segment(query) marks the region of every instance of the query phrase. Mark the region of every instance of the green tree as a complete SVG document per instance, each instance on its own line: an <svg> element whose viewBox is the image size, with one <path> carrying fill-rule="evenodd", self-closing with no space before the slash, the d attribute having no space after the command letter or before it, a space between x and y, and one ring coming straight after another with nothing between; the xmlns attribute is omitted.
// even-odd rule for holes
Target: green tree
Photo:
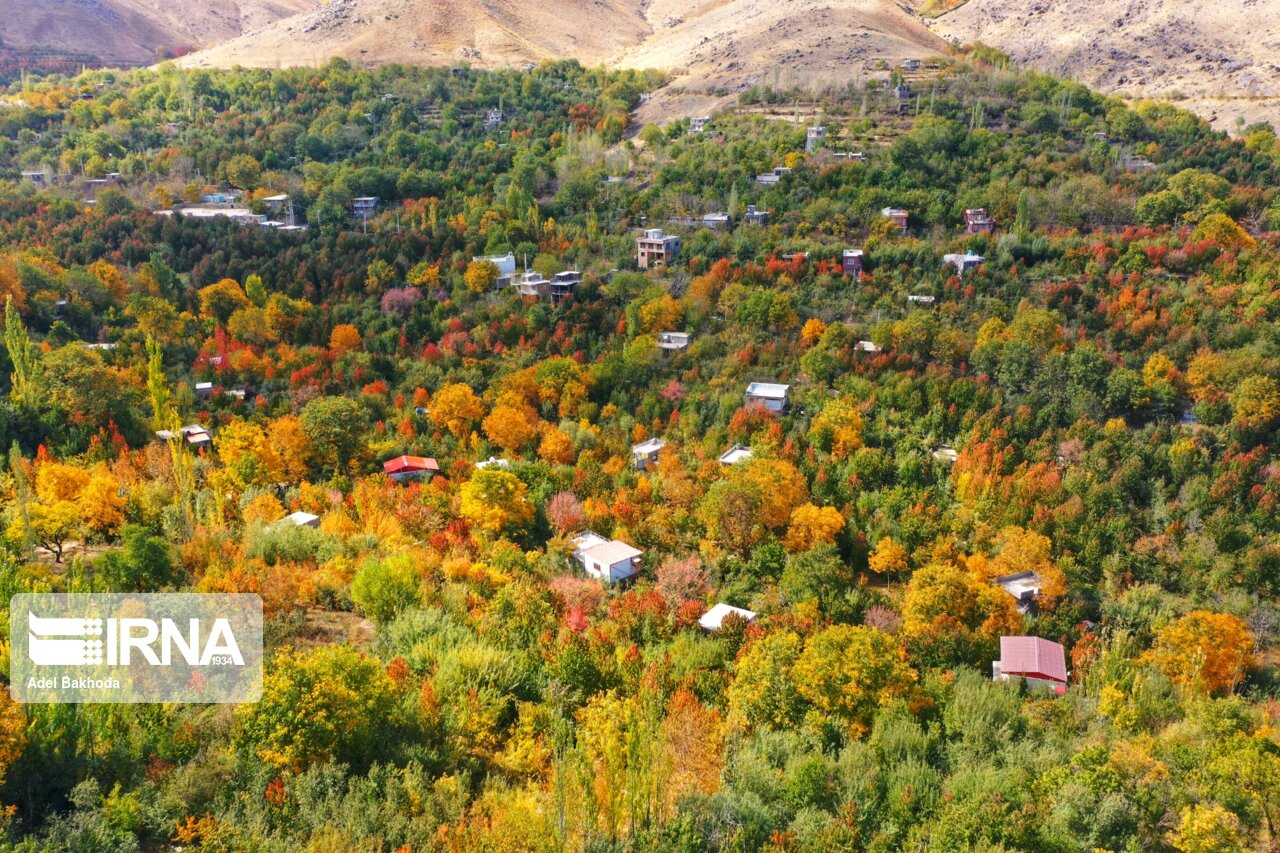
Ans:
<svg viewBox="0 0 1280 853"><path fill-rule="evenodd" d="M173 562L168 545L164 539L151 535L147 529L136 525L126 525L121 532L122 549L107 552L97 562L95 567L104 589L116 592L141 592L156 591L172 584L175 579Z"/></svg>
<svg viewBox="0 0 1280 853"><path fill-rule="evenodd" d="M366 615L379 624L388 624L402 611L419 603L419 576L412 563L407 557L398 556L386 559L369 559L362 563L351 584L352 599Z"/></svg>
<svg viewBox="0 0 1280 853"><path fill-rule="evenodd" d="M346 397L327 396L314 399L307 403L300 415L302 427L310 445L332 471L338 472L346 470L363 447L368 424L365 410L358 402Z"/></svg>
<svg viewBox="0 0 1280 853"><path fill-rule="evenodd" d="M232 157L227 163L225 169L226 179L232 186L244 190L252 190L258 186L261 178L261 166L257 159L248 154L239 154Z"/></svg>
<svg viewBox="0 0 1280 853"><path fill-rule="evenodd" d="M6 298L5 317L5 344L12 368L10 398L20 408L31 412L36 408L41 398L39 350L31 340L10 296Z"/></svg>

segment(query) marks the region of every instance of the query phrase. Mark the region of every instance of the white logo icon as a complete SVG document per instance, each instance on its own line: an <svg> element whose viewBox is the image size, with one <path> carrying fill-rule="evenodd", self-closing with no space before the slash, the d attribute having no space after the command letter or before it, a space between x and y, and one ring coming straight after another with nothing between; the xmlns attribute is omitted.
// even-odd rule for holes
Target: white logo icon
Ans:
<svg viewBox="0 0 1280 853"><path fill-rule="evenodd" d="M102 620L94 618L49 618L39 617L28 611L28 655L33 663L39 665L79 666L101 664L103 659Z"/></svg>

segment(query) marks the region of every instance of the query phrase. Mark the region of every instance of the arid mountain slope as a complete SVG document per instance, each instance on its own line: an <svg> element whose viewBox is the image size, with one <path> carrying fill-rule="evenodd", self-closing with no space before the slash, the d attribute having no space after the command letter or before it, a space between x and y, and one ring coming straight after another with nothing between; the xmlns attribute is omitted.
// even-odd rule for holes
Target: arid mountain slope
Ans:
<svg viewBox="0 0 1280 853"><path fill-rule="evenodd" d="M360 63L450 64L467 61L478 66L493 67L537 61L548 58L575 57L588 64L601 63L621 47L641 41L650 31L636 0L375 0L332 0L327 5L269 25L182 60L185 65L267 67L316 64L336 56Z"/></svg>
<svg viewBox="0 0 1280 853"><path fill-rule="evenodd" d="M0 0L0 38L8 50L31 53L43 47L97 58L103 64L142 64L151 62L164 53L214 44L261 25L315 6L319 0Z"/></svg>
<svg viewBox="0 0 1280 853"><path fill-rule="evenodd" d="M946 42L930 33L911 12L889 0L793 0L766 3L761 0L706 0L690 3L679 0L652 0L644 10L653 33L639 44L625 48L612 58L613 64L638 68L653 67L682 71L689 82L734 90L753 83L807 86L855 78L904 59L946 52Z"/></svg>
<svg viewBox="0 0 1280 853"><path fill-rule="evenodd" d="M1224 125L1232 123L1235 115L1244 115L1247 120L1279 113L1275 107L1280 100L1280 0L1090 0L1084 3L1051 3L1046 0L972 0L930 23L936 33L963 43L982 41L1010 54L1017 61L1069 75L1099 89L1141 97L1171 97Z"/></svg>
<svg viewBox="0 0 1280 853"><path fill-rule="evenodd" d="M573 57L585 63L672 70L682 87L739 89L754 83L806 84L858 76L878 63L945 51L945 42L928 31L911 13L890 0L691 0L540 0L534 3L511 0L334 0L327 6L275 23L182 60L193 66L266 66L308 64L339 56L358 62L452 63L464 60L486 67L520 64L548 58Z"/></svg>

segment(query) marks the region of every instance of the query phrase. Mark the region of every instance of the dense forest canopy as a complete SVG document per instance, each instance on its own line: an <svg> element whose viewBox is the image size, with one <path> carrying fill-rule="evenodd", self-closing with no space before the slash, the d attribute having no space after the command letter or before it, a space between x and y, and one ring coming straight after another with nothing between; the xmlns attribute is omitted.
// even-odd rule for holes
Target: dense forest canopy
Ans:
<svg viewBox="0 0 1280 853"><path fill-rule="evenodd" d="M263 699L250 705L21 705L0 696L0 769L6 850L134 850L1231 851L1280 845L1278 698L1280 431L1280 145L1268 126L1231 139L1168 104L1126 104L1050 76L1020 71L982 47L911 74L814 94L753 89L707 125L631 126L633 110L665 77L549 62L520 72L414 68L91 72L22 80L0 101L0 299L6 307L0 361L0 580L7 591L255 591L265 602L268 657ZM1065 691L991 678L1004 635L1062 643L1070 673ZM608 585L582 571L573 538L585 529L640 550L638 577ZM286 193L301 230L182 214L204 197L233 191L258 215ZM485 257L509 254L541 276L582 273L567 300L521 295ZM669 265L639 269L636 236L659 227L684 239ZM389 479L382 463L404 455L430 457L439 470L405 484ZM788 385L788 407L776 413L743 397L750 382ZM1040 592L1024 607L995 580L1034 571ZM698 620L719 602L751 612L708 631ZM966 211L982 208L996 227L966 229ZM660 349L662 332L687 332L685 348ZM352 216L354 199L378 197L372 216ZM845 249L863 249L860 274L844 269ZM186 441L182 426L199 425L212 440ZM655 438L653 462L631 449ZM901 230L882 210L909 212Z"/></svg>

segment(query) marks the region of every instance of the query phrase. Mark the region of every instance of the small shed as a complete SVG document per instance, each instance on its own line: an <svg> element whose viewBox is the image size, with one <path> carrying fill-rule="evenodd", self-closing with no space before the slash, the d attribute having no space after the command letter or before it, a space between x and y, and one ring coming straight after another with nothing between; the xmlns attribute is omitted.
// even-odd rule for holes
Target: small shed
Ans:
<svg viewBox="0 0 1280 853"><path fill-rule="evenodd" d="M855 345L855 351L876 354L880 353L883 350L879 346L872 341L868 340L858 340Z"/></svg>
<svg viewBox="0 0 1280 853"><path fill-rule="evenodd" d="M208 381L203 382L196 382L194 388L195 392L198 397L207 397L211 395L213 391L213 383Z"/></svg>
<svg viewBox="0 0 1280 853"><path fill-rule="evenodd" d="M616 540L608 540L592 531L587 530L575 537L573 541L575 548L574 558L580 562L587 573L607 583L625 580L637 574L640 569L639 562L643 552L626 543Z"/></svg>
<svg viewBox="0 0 1280 853"><path fill-rule="evenodd" d="M633 445L631 449L634 467L638 470L646 470L649 466L657 463L660 451L668 444L663 440L658 438L652 438L638 444Z"/></svg>
<svg viewBox="0 0 1280 853"><path fill-rule="evenodd" d="M1055 642L1034 636L1001 636L1000 641L1000 659L993 662L993 680L1002 681L1021 677L1029 686L1049 688L1059 695L1065 693L1068 676L1063 645Z"/></svg>
<svg viewBox="0 0 1280 853"><path fill-rule="evenodd" d="M699 618L699 626L710 633L721 629L726 618L734 616L748 623L753 622L757 616L755 612L729 605L722 602L715 605Z"/></svg>
<svg viewBox="0 0 1280 853"><path fill-rule="evenodd" d="M666 351L676 351L686 349L689 343L689 334L682 332L660 332L657 339L657 344L658 348Z"/></svg>
<svg viewBox="0 0 1280 853"><path fill-rule="evenodd" d="M406 455L402 455L384 462L384 471L388 477L397 482L402 483L418 480L429 479L440 472L438 462L433 458Z"/></svg>
<svg viewBox="0 0 1280 853"><path fill-rule="evenodd" d="M777 412L785 411L790 406L789 393L789 385L763 382L753 382L748 385L745 394L745 404L750 405L761 405L770 411Z"/></svg>
<svg viewBox="0 0 1280 853"><path fill-rule="evenodd" d="M994 582L1015 598L1019 612L1032 613L1035 609L1035 599L1042 587L1042 579L1032 569L1008 575L997 577Z"/></svg>

